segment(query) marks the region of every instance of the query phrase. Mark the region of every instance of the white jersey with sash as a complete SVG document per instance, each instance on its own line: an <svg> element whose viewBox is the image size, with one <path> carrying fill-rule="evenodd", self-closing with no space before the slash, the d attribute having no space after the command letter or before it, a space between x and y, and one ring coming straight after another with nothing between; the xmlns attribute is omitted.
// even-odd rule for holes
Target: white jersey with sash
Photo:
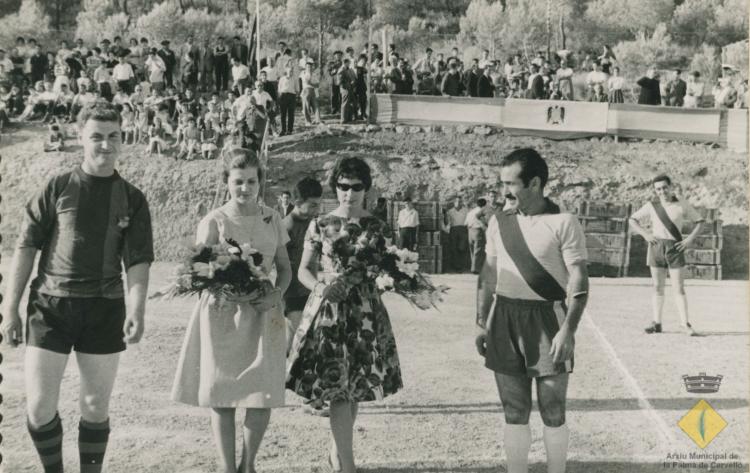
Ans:
<svg viewBox="0 0 750 473"><path fill-rule="evenodd" d="M651 232L655 238L680 241L682 239L681 230L685 221L696 223L704 221L698 212L687 202L675 199L671 202L666 202L659 200L646 202L642 207L632 214L630 218L640 222L644 220L650 221L652 228Z"/></svg>
<svg viewBox="0 0 750 473"><path fill-rule="evenodd" d="M497 258L497 283L495 293L506 298L528 300L562 300L568 283L569 274L568 267L586 261L587 257L585 238L582 227L574 215L567 213L561 213L553 203L548 200L545 213L534 215L524 215L513 209L505 210L497 213L491 217L486 234L486 250L487 258ZM557 282L558 291L543 287L539 290L539 281L527 280L536 276L553 277L552 285ZM514 219L524 242L519 241L515 238L509 240L509 235L518 234L504 229L506 233L502 236L499 219L503 220L503 226L514 225ZM525 264L516 265L518 258L522 258ZM556 296L562 289L563 297ZM509 246L513 256L509 252Z"/></svg>

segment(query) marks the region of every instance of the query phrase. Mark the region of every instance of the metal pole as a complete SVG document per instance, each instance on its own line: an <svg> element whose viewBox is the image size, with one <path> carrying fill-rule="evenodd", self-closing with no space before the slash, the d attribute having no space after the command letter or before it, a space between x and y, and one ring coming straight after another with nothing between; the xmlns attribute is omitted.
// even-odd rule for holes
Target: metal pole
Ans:
<svg viewBox="0 0 750 473"><path fill-rule="evenodd" d="M547 18L546 22L547 32L547 60L550 60L551 48L551 0L547 0L547 12L546 10Z"/></svg>
<svg viewBox="0 0 750 473"><path fill-rule="evenodd" d="M256 36L257 41L256 44L256 62L258 78L260 73L261 67L261 52L260 29L260 4L261 0L256 0L256 23L257 21Z"/></svg>
<svg viewBox="0 0 750 473"><path fill-rule="evenodd" d="M373 101L371 86L372 78L370 77L372 60L371 61L372 37L372 0L368 0L368 29L367 52L367 63L365 67L367 102L367 122L372 122L372 99Z"/></svg>

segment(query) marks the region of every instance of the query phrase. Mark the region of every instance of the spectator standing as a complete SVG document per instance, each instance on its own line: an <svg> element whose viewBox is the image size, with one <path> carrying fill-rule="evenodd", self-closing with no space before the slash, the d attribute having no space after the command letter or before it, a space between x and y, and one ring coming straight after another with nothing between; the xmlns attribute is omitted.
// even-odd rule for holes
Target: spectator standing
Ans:
<svg viewBox="0 0 750 473"><path fill-rule="evenodd" d="M444 96L461 96L464 89L458 69L456 61L450 61L448 71L443 79L441 86L441 94Z"/></svg>
<svg viewBox="0 0 750 473"><path fill-rule="evenodd" d="M152 48L146 61L145 64L149 72L149 79L152 89L162 92L165 87L165 76L166 66L162 58L157 53L156 48Z"/></svg>
<svg viewBox="0 0 750 473"><path fill-rule="evenodd" d="M585 82L587 87L587 97L588 101L596 101L593 99L594 89L597 83L604 87L608 79L607 74L603 73L601 69L601 65L597 62L593 62L591 65L591 71L587 74Z"/></svg>
<svg viewBox="0 0 750 473"><path fill-rule="evenodd" d="M662 102L659 79L657 74L653 68L649 68L645 76L641 78L637 81L637 85L640 86L640 91L638 100L638 104L649 105L661 105Z"/></svg>
<svg viewBox="0 0 750 473"><path fill-rule="evenodd" d="M158 52L165 65L165 71L164 76L167 87L173 87L174 72L175 72L177 61L175 53L170 48L170 40L164 40L161 44L162 48Z"/></svg>
<svg viewBox="0 0 750 473"><path fill-rule="evenodd" d="M356 82L357 78L356 73L350 66L350 59L346 56L343 60L343 65L339 72L340 82L340 87L342 99L341 108L341 124L351 122L356 104Z"/></svg>
<svg viewBox="0 0 750 473"><path fill-rule="evenodd" d="M293 189L292 198L294 205L292 211L282 219L283 225L289 236L289 240L286 245L292 271L292 276L290 284L283 297L285 314L287 325L287 350L291 347L291 343L302 318L303 310L310 292L299 280L297 274L301 261L307 231L312 220L318 213L323 190L321 184L313 178L307 177L297 183Z"/></svg>
<svg viewBox="0 0 750 473"><path fill-rule="evenodd" d="M388 220L388 215L387 202L386 198L382 197L378 197L376 202L376 206L372 209L371 213L376 217L382 221L387 222Z"/></svg>
<svg viewBox="0 0 750 473"><path fill-rule="evenodd" d="M485 250L486 238L485 233L487 228L486 223L485 211L487 210L487 201L483 198L479 198L476 203L476 207L467 213L466 222L466 226L468 230L468 239L469 251L471 262L471 269L472 274L479 274L485 260Z"/></svg>
<svg viewBox="0 0 750 473"><path fill-rule="evenodd" d="M690 75L686 87L686 94L684 102L684 106L687 108L693 108L700 107L702 103L702 98L704 90L704 83L700 82L700 73L697 71L693 71Z"/></svg>
<svg viewBox="0 0 750 473"><path fill-rule="evenodd" d="M281 120L281 135L293 134L294 119L297 91L298 84L293 75L291 66L286 66L285 73L279 80L279 104ZM303 108L304 106L304 98L303 100Z"/></svg>
<svg viewBox="0 0 750 473"><path fill-rule="evenodd" d="M181 68L180 79L183 85L183 90L196 91L198 86L199 67L195 59L194 52L190 51L181 60Z"/></svg>
<svg viewBox="0 0 750 473"><path fill-rule="evenodd" d="M437 73L437 67L432 58L433 49L427 48L423 57L416 62L413 69L416 75L417 85L417 94L434 95L436 88L435 78Z"/></svg>
<svg viewBox="0 0 750 473"><path fill-rule="evenodd" d="M535 64L531 64L531 74L529 77L528 82L527 95L529 99L541 100L546 98L544 86L544 80L542 76L539 72L539 67Z"/></svg>
<svg viewBox="0 0 750 473"><path fill-rule="evenodd" d="M294 204L291 203L291 193L286 190L281 192L279 197L277 206L275 210L284 218L292 212L294 208Z"/></svg>
<svg viewBox="0 0 750 473"><path fill-rule="evenodd" d="M448 247L449 259L449 266L451 271L460 273L466 271L468 264L469 247L468 242L468 233L466 225L466 218L468 214L468 210L463 204L463 200L461 196L456 196L453 207L448 210L446 214L447 220L447 230L449 233L449 243Z"/></svg>
<svg viewBox="0 0 750 473"><path fill-rule="evenodd" d="M294 67L294 63L291 61L281 61L285 65L280 69L278 69L275 64L275 58L270 55L267 59L267 65L261 69L260 74L261 78L265 73L264 88L275 101L278 96L278 79L280 74L276 72L280 70L283 75L283 73L287 65ZM291 54L291 50L287 50L289 55Z"/></svg>
<svg viewBox="0 0 750 473"><path fill-rule="evenodd" d="M318 95L319 81L316 74L313 71L313 61L310 57L305 68L300 75L300 79L302 84L301 97L304 117L306 125L312 125L320 122L320 118L317 99ZM359 94L359 89L356 93Z"/></svg>
<svg viewBox="0 0 750 473"><path fill-rule="evenodd" d="M48 67L47 58L46 54L42 51L40 46L38 45L31 51L30 64L30 75L31 83L35 83L40 80L44 80L44 75ZM0 64L2 63L2 59L0 59ZM2 57L1 53L0 57Z"/></svg>
<svg viewBox="0 0 750 473"><path fill-rule="evenodd" d="M247 65L243 64L237 57L231 57L232 65L231 71L233 87L238 95L242 95L244 91L250 84L250 71Z"/></svg>
<svg viewBox="0 0 750 473"><path fill-rule="evenodd" d="M569 67L567 59L561 59L560 68L556 71L555 75L557 83L557 87L556 88L558 92L560 100L565 100L570 101L574 100L574 89L572 81L573 73L573 69Z"/></svg>
<svg viewBox="0 0 750 473"><path fill-rule="evenodd" d="M494 62L494 61L489 58L489 53L490 53L488 49L483 49L482 54L482 58L480 59L478 64L480 69L483 71L485 69L492 66Z"/></svg>
<svg viewBox="0 0 750 473"><path fill-rule="evenodd" d="M217 41L217 45L213 49L213 64L215 79L216 91L220 92L223 90L227 90L227 86L229 69L229 52L224 43L224 38L220 36Z"/></svg>
<svg viewBox="0 0 750 473"><path fill-rule="evenodd" d="M494 97L494 93L495 87L491 76L492 72L492 65L486 65L481 76L479 78L477 84L477 97Z"/></svg>
<svg viewBox="0 0 750 473"><path fill-rule="evenodd" d="M478 97L477 86L478 82L481 72L479 66L479 62L476 58L472 60L472 64L470 69L464 73L464 85L467 92L468 96L473 97Z"/></svg>
<svg viewBox="0 0 750 473"><path fill-rule="evenodd" d="M367 111L367 57L360 57L355 70L357 77L356 82L357 108L357 112L354 116L364 120L367 118L366 109Z"/></svg>
<svg viewBox="0 0 750 473"><path fill-rule="evenodd" d="M603 49L603 53L598 58L598 60L601 65L601 69L603 73L608 75L611 74L611 69L616 59L615 55L609 45L604 45Z"/></svg>
<svg viewBox="0 0 750 473"><path fill-rule="evenodd" d="M210 43L208 39L205 39L201 48L200 63L200 76L201 90L206 92L212 90L214 74L214 57L213 48L210 47Z"/></svg>
<svg viewBox="0 0 750 473"><path fill-rule="evenodd" d="M418 243L417 239L419 223L419 215L417 210L414 206L410 197L404 198L405 207L399 211L398 220L397 220L399 236L399 243L401 248L405 248L411 251L415 251Z"/></svg>
<svg viewBox="0 0 750 473"><path fill-rule="evenodd" d="M667 93L668 105L678 107L682 107L684 104L684 100L687 90L687 85L681 77L681 70L677 68L674 72L674 77L672 81L670 81L667 87Z"/></svg>
<svg viewBox="0 0 750 473"><path fill-rule="evenodd" d="M341 68L343 67L342 56L342 52L338 50L333 52L333 59L328 66L328 73L331 80L331 114L336 115L340 113L341 109L340 73Z"/></svg>
<svg viewBox="0 0 750 473"><path fill-rule="evenodd" d="M623 88L625 84L625 79L620 76L620 68L616 66L612 68L612 75L609 79L607 83L608 95L608 99L610 103L624 103L624 99Z"/></svg>
<svg viewBox="0 0 750 473"><path fill-rule="evenodd" d="M240 36L234 36L230 54L232 58L236 59L240 63L247 66L248 64L249 53L249 49L247 45L242 42Z"/></svg>
<svg viewBox="0 0 750 473"><path fill-rule="evenodd" d="M116 83L118 89L126 94L131 94L133 89L132 88L135 81L135 74L131 65L131 64L126 61L126 57L123 55L113 70L113 79Z"/></svg>

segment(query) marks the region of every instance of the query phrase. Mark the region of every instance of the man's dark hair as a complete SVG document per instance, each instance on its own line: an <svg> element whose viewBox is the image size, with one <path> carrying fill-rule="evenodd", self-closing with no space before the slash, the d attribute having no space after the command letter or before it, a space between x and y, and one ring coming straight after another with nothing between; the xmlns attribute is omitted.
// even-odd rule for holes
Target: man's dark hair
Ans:
<svg viewBox="0 0 750 473"><path fill-rule="evenodd" d="M292 196L291 192L287 190L283 190L281 193L281 195L286 195L290 197Z"/></svg>
<svg viewBox="0 0 750 473"><path fill-rule="evenodd" d="M365 187L366 191L370 189L372 182L371 171L369 166L363 159L356 157L349 157L341 159L337 162L331 175L329 182L330 189L335 193L337 189L338 180L342 177L361 180Z"/></svg>
<svg viewBox="0 0 750 473"><path fill-rule="evenodd" d="M669 185L671 185L671 181L670 177L665 174L661 174L657 176L652 180L652 185L662 181L666 182Z"/></svg>
<svg viewBox="0 0 750 473"><path fill-rule="evenodd" d="M377 200L377 204L380 205L382 204L386 204L387 201L385 197L378 197Z"/></svg>
<svg viewBox="0 0 750 473"><path fill-rule="evenodd" d="M21 36L17 37L16 40L17 44L19 42L24 42L25 44L25 38Z"/></svg>
<svg viewBox="0 0 750 473"><path fill-rule="evenodd" d="M525 187L528 187L531 180L535 177L540 177L541 188L543 189L548 180L549 173L547 164L538 152L531 148L523 148L514 151L505 156L500 163L501 167L507 167L519 162L521 168L520 177Z"/></svg>
<svg viewBox="0 0 750 473"><path fill-rule="evenodd" d="M238 35L236 35L232 38L235 40L241 40L241 37Z"/></svg>
<svg viewBox="0 0 750 473"><path fill-rule="evenodd" d="M121 41L121 37L120 36L116 36L112 39L115 41Z"/></svg>
<svg viewBox="0 0 750 473"><path fill-rule="evenodd" d="M681 69L675 69L675 73L678 75L681 75L681 71L682 73Z"/></svg>
<svg viewBox="0 0 750 473"><path fill-rule="evenodd" d="M120 114L114 105L103 99L98 99L91 104L83 108L78 115L77 119L78 125L82 129L89 120L102 121L116 122L120 125L122 120Z"/></svg>
<svg viewBox="0 0 750 473"><path fill-rule="evenodd" d="M148 39L144 37L141 37L140 40L141 43L148 43Z"/></svg>
<svg viewBox="0 0 750 473"><path fill-rule="evenodd" d="M479 198L476 203L478 207L482 208L486 206L487 204L487 200L483 198Z"/></svg>
<svg viewBox="0 0 750 473"><path fill-rule="evenodd" d="M412 202L412 201L411 197L408 197L408 196L404 198L404 202Z"/></svg>
<svg viewBox="0 0 750 473"><path fill-rule="evenodd" d="M319 198L322 196L323 190L319 181L310 177L305 177L298 182L293 189L291 196L294 203L297 205L301 204L308 199L315 198Z"/></svg>
<svg viewBox="0 0 750 473"><path fill-rule="evenodd" d="M433 51L432 49L428 47L425 52L428 53L432 53Z"/></svg>
<svg viewBox="0 0 750 473"><path fill-rule="evenodd" d="M539 66L536 64L531 64L531 68L532 72L538 72L539 70Z"/></svg>

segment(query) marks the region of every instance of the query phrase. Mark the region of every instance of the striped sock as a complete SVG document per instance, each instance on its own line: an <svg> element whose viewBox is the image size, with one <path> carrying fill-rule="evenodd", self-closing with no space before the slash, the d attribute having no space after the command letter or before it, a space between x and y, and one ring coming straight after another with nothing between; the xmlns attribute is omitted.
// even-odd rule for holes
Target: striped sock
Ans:
<svg viewBox="0 0 750 473"><path fill-rule="evenodd" d="M99 423L88 422L81 419L79 425L79 436L78 441L81 473L101 473L110 431L109 420Z"/></svg>
<svg viewBox="0 0 750 473"><path fill-rule="evenodd" d="M33 442L44 468L45 473L63 473L62 448L62 442L63 434L62 425L58 413L56 413L54 419L47 424L38 428L34 428L27 420L27 427Z"/></svg>

